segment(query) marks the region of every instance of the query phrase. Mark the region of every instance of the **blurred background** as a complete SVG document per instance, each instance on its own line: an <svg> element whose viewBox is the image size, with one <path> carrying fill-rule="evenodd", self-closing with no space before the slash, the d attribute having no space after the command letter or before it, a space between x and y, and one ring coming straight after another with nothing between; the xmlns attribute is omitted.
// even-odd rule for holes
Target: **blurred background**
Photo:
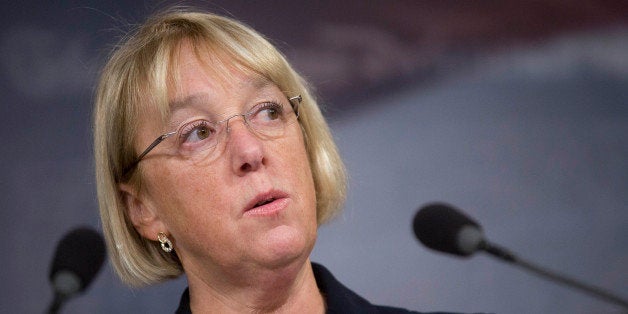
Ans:
<svg viewBox="0 0 628 314"><path fill-rule="evenodd" d="M426 311L436 310L509 313L619 313L620 308L544 280L480 254L466 260L428 251L416 241L410 227L413 215L422 204L439 199L457 205L481 223L488 238L517 252L520 256L628 297L628 14L628 2L624 1L298 1L236 1L183 2L243 21L269 37L316 88L350 174L349 197L342 216L321 228L312 259L327 266L341 282L372 302ZM92 100L98 72L112 47L126 31L168 2L24 1L3 5L0 22L0 142L0 226L4 250L0 256L0 313L42 313L53 298L47 275L57 241L74 226L85 225L100 229L95 192L91 135ZM173 313L185 284L183 279L144 289L131 289L121 284L108 262L84 295L67 303L64 313Z"/></svg>

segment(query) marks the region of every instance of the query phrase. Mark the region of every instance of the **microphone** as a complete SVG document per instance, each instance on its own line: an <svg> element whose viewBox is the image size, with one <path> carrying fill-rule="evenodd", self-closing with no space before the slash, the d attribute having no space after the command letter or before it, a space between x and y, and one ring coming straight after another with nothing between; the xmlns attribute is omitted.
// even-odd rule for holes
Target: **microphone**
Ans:
<svg viewBox="0 0 628 314"><path fill-rule="evenodd" d="M478 250L483 240L483 233L481 228L478 223L450 206L443 203L432 203L422 208L415 216L413 223L413 229L416 236L424 245L432 249L464 257L468 257Z"/></svg>
<svg viewBox="0 0 628 314"><path fill-rule="evenodd" d="M62 304L70 298L84 291L89 285L97 274L103 263L106 255L104 242L101 235L97 232L87 227L79 227L67 233L58 243L49 273L49 278L55 294L54 299L49 307L48 313L57 313L61 307Z"/></svg>
<svg viewBox="0 0 628 314"><path fill-rule="evenodd" d="M485 239L480 225L476 222L454 207L446 203L435 202L426 205L419 209L413 220L413 231L420 242L431 249L461 257L469 257L477 251L483 251L502 260L519 266L540 276L580 290L600 299L617 304L628 309L628 301L601 289L543 268L520 258L506 249L491 243Z"/></svg>

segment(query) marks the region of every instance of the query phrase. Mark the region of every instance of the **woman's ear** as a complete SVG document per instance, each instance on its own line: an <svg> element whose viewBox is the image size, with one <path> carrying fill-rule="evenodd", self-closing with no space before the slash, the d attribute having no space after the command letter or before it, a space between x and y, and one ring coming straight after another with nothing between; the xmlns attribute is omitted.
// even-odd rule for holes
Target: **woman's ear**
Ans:
<svg viewBox="0 0 628 314"><path fill-rule="evenodd" d="M131 221L136 230L145 238L150 240L157 241L157 235L161 232L167 232L165 227L158 214L145 195L141 195L135 188L128 184L119 184L118 187L122 194L122 199L126 208L127 216Z"/></svg>

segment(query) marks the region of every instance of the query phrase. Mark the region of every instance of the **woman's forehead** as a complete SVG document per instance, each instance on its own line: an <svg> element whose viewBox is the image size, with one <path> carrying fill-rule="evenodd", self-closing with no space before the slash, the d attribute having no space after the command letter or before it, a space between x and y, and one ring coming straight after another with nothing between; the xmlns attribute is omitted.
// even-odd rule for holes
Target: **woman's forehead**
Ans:
<svg viewBox="0 0 628 314"><path fill-rule="evenodd" d="M190 74L195 75L201 74L218 82L224 84L232 83L235 81L247 81L264 83L263 81L267 79L259 75L259 64L246 62L243 62L239 56L206 42L200 41L191 42L190 40L183 40L175 49L171 59L168 71L168 75L175 80L184 79L186 75Z"/></svg>
<svg viewBox="0 0 628 314"><path fill-rule="evenodd" d="M224 105L225 97L247 96L256 93L276 98L284 94L280 87L270 79L260 73L255 64L244 64L224 51L205 42L193 42L189 40L182 40L174 49L167 67L163 68L165 76L161 77L166 81L159 79L148 89L155 88L156 93L152 96L163 95L159 98L151 97L154 101L148 110L158 110L162 123L170 124L174 112L182 108L191 108L201 105L217 114L222 110L218 108L207 108ZM162 90L166 93L158 93Z"/></svg>
<svg viewBox="0 0 628 314"><path fill-rule="evenodd" d="M176 105L185 104L192 100L198 99L200 94L208 93L210 97L212 92L220 90L227 93L237 93L241 91L262 90L273 84L269 79L261 75L254 70L242 64L233 58L209 48L203 49L204 45L192 47L189 43L182 43L169 72L170 80L168 98L170 109L176 109Z"/></svg>

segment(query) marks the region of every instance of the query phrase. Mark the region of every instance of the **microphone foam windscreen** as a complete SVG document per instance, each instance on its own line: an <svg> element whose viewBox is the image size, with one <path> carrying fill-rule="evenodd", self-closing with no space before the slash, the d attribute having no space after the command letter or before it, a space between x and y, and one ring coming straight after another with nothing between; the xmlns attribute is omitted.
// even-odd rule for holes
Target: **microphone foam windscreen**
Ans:
<svg viewBox="0 0 628 314"><path fill-rule="evenodd" d="M469 226L476 228L481 232L481 227L474 221L450 205L442 203L431 203L421 208L415 216L413 223L413 229L416 236L422 244L430 248L439 251L461 256L467 256L473 253L460 247L460 239L459 241L460 232L464 227Z"/></svg>
<svg viewBox="0 0 628 314"><path fill-rule="evenodd" d="M81 227L73 230L66 234L58 244L56 249L55 254L48 278L54 283L54 278L60 271L66 271L76 274L81 280L80 291L83 291L93 279L98 272L104 261L106 253L105 246L102 236L97 232L92 229L85 227Z"/></svg>

